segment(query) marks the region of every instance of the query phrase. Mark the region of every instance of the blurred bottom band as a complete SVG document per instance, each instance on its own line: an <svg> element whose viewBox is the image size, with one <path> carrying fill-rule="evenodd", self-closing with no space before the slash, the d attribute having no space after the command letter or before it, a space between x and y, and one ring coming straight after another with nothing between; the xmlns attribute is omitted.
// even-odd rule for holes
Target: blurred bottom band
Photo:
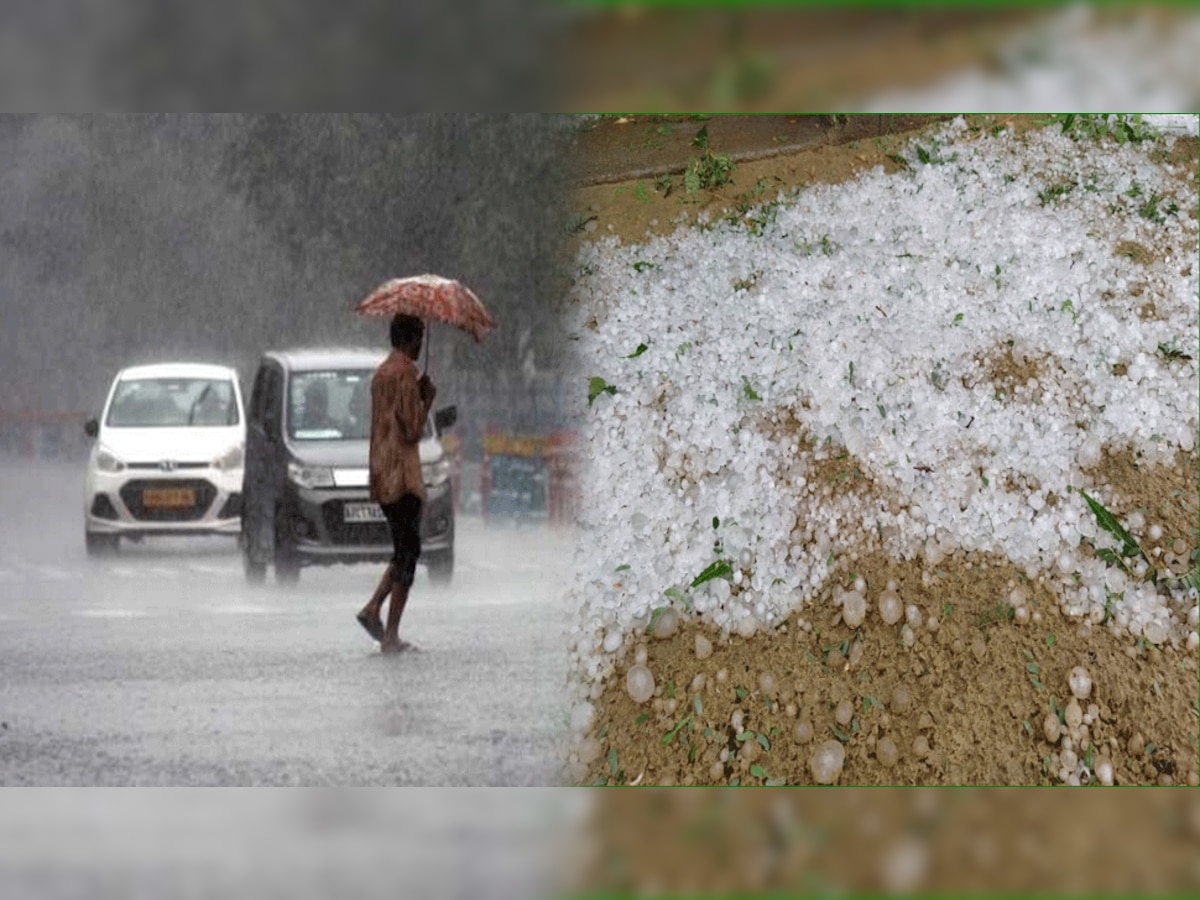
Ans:
<svg viewBox="0 0 1200 900"><path fill-rule="evenodd" d="M998 895L1032 891L1048 894L1194 895L1200 888L1200 792L1189 789L666 789L130 790L6 790L0 807L0 898L134 898L407 897L752 896L760 894Z"/></svg>

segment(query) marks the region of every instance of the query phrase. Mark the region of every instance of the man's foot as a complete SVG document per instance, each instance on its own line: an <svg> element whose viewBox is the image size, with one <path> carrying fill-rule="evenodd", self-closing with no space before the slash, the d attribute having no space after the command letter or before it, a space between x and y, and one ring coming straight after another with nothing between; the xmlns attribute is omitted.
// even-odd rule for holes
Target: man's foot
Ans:
<svg viewBox="0 0 1200 900"><path fill-rule="evenodd" d="M408 651L416 651L418 648L413 644L407 641L400 639L391 639L384 637L381 642L381 652L385 654L393 654Z"/></svg>
<svg viewBox="0 0 1200 900"><path fill-rule="evenodd" d="M382 641L384 636L383 626L378 611L373 617L364 609L357 614L356 618L359 623L375 641Z"/></svg>

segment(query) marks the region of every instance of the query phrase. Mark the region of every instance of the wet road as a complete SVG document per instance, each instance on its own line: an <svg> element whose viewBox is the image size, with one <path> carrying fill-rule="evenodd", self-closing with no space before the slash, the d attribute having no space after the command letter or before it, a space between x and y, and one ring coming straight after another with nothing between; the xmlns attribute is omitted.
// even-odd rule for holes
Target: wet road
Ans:
<svg viewBox="0 0 1200 900"><path fill-rule="evenodd" d="M248 586L232 539L196 538L123 543L116 558L89 561L83 549L79 466L0 463L0 784L79 785L519 785L555 782L557 741L563 721L565 656L561 599L569 574L570 536L543 529L485 528L477 519L459 519L455 584L435 590L420 568L401 630L421 651L384 658L353 619L381 572L375 565L305 569L296 587Z"/></svg>

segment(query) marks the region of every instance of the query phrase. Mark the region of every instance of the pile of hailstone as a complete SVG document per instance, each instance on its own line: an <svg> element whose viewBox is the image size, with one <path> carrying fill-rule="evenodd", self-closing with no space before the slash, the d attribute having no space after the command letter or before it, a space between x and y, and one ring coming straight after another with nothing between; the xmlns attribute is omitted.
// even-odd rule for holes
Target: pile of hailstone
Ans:
<svg viewBox="0 0 1200 900"><path fill-rule="evenodd" d="M594 388L583 431L584 489L576 589L582 618L578 654L590 677L600 676L627 633L664 604L744 635L774 625L812 601L826 584L831 558L871 547L933 564L958 548L1002 555L1030 577L1046 576L1067 614L1100 623L1114 595L1112 628L1162 643L1196 642L1195 591L1176 586L1169 598L1105 565L1085 542L1113 548L1078 492L1112 502L1082 471L1100 460L1102 446L1133 447L1154 461L1194 450L1197 431L1197 360L1165 359L1158 345L1194 349L1198 343L1196 191L1149 157L1154 145L1071 139L1054 126L1033 132L972 135L960 119L913 140L904 153L910 168L892 175L877 167L846 184L807 187L751 212L745 222L705 221L638 245L604 241L581 248L575 294L581 363ZM806 462L845 453L878 491L829 490L813 478ZM1038 378L1002 390L986 376L986 361L1007 352L1013 364L1038 365ZM1140 319L1129 290L1139 281L1154 299L1157 317ZM1138 208L1153 196L1176 198L1178 211L1148 218ZM1150 247L1157 258L1146 266L1116 252L1122 241ZM867 588L874 608L880 585Z"/></svg>

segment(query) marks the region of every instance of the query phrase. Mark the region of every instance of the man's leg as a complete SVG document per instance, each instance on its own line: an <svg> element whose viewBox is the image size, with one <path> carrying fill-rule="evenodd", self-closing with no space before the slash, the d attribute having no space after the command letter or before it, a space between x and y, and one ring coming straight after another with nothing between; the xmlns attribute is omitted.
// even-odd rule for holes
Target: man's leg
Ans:
<svg viewBox="0 0 1200 900"><path fill-rule="evenodd" d="M386 652L393 652L400 649L398 628L414 578L416 566L420 553L420 535L419 531L421 499L410 494L402 497L397 504L397 525L399 549L391 586L391 600L388 610L387 622L382 641L382 649Z"/></svg>
<svg viewBox="0 0 1200 900"><path fill-rule="evenodd" d="M381 579L371 598L357 616L358 620L373 638L381 641L383 633L383 626L381 618L381 609L383 601L391 593L393 582L393 564L389 563L385 570Z"/></svg>

